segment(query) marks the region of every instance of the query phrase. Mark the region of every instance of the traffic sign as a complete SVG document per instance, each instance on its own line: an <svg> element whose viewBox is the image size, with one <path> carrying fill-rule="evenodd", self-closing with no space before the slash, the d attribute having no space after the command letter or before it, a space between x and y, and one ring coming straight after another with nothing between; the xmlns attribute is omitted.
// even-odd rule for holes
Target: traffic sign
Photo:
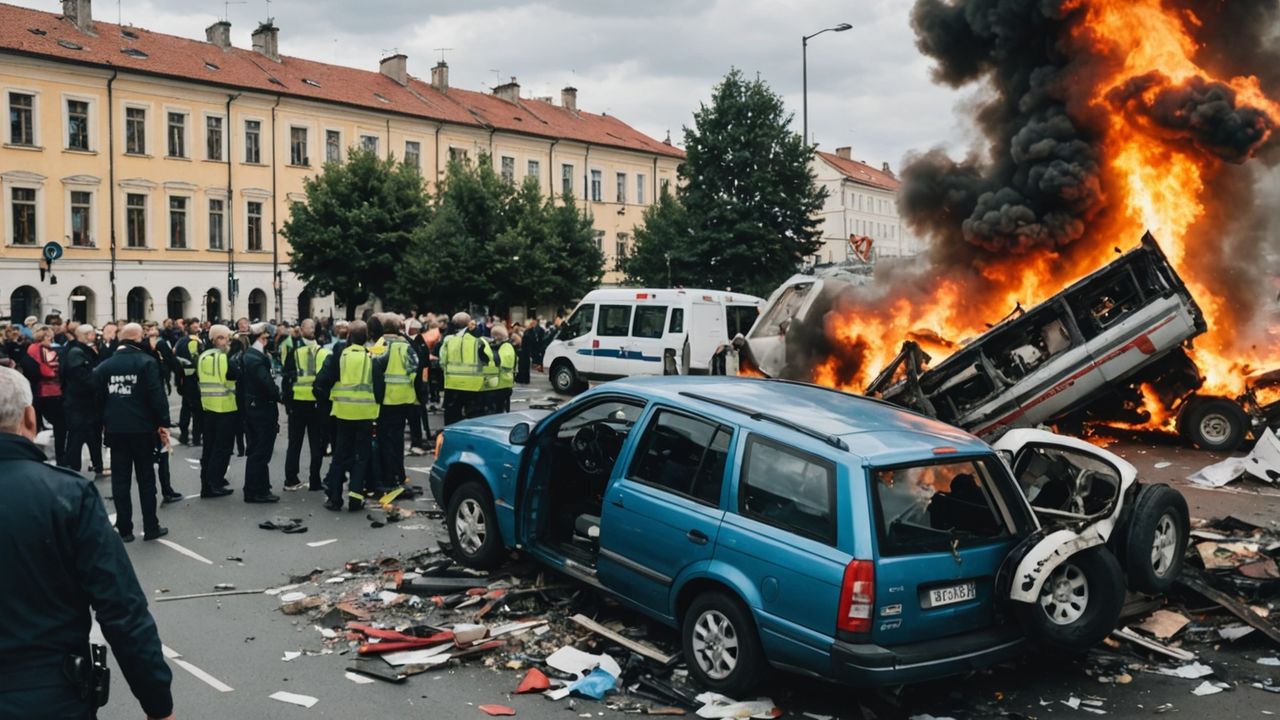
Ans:
<svg viewBox="0 0 1280 720"><path fill-rule="evenodd" d="M46 260L51 263L61 257L64 251L62 245L54 241L50 241L43 246L43 255Z"/></svg>

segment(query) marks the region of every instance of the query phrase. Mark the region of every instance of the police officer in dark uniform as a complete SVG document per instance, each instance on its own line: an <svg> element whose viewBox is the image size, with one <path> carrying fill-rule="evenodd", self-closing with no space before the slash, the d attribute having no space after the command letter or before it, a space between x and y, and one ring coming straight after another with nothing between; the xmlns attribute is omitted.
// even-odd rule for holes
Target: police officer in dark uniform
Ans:
<svg viewBox="0 0 1280 720"><path fill-rule="evenodd" d="M182 370L180 385L182 400L179 422L180 435L179 440L182 444L194 447L201 444L203 416L198 380L196 376L196 368L198 357L205 347L200 337L200 323L193 317L186 325L186 336L178 341L174 354Z"/></svg>
<svg viewBox="0 0 1280 720"><path fill-rule="evenodd" d="M137 474L139 500L143 518L144 540L154 540L167 534L168 530L160 526L156 512L156 479L153 462L157 436L165 446L169 441L169 409L162 382L160 365L144 343L142 326L130 322L120 330L121 345L113 355L95 368L93 379L97 405L104 423L106 441L112 452L112 489L117 517L116 526L125 543L134 540L131 493L132 475Z"/></svg>
<svg viewBox="0 0 1280 720"><path fill-rule="evenodd" d="M244 498L247 503L273 503L281 498L270 491L269 465L279 428L277 406L280 401L280 393L271 373L272 362L265 350L276 331L275 326L263 321L251 326L247 339L248 346L241 355L237 388L243 398L241 404L245 420L247 444Z"/></svg>
<svg viewBox="0 0 1280 720"><path fill-rule="evenodd" d="M102 500L92 483L72 472L46 465L44 451L32 443L37 428L29 383L15 370L0 367L0 473L7 497L0 507L0 574L8 591L0 592L0 718L92 718L97 705L86 691L92 682L89 639L91 607L127 682L149 719L172 719L171 671L165 663L156 626L123 545L111 530Z"/></svg>
<svg viewBox="0 0 1280 720"><path fill-rule="evenodd" d="M64 458L66 467L79 472L81 468L82 447L88 446L93 472L101 477L104 469L99 429L102 422L97 412L92 380L94 367L100 362L95 343L96 333L93 326L86 323L76 327L74 339L64 348L61 374L64 415L68 428L68 443Z"/></svg>

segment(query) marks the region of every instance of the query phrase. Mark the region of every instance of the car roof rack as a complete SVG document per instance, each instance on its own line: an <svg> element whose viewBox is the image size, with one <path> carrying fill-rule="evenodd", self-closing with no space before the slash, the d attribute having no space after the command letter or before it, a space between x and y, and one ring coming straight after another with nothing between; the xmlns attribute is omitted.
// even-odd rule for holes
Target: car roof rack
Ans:
<svg viewBox="0 0 1280 720"><path fill-rule="evenodd" d="M742 413L754 420L771 422L791 429L821 441L838 449L848 451L849 447L845 441L836 435L824 433L784 418L728 401L706 396L698 393L683 391L679 395Z"/></svg>

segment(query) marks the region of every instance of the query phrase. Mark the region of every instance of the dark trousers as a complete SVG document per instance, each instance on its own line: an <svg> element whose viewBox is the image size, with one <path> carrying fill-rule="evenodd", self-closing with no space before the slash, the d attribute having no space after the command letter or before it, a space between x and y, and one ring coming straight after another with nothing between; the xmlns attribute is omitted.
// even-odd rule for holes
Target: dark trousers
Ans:
<svg viewBox="0 0 1280 720"><path fill-rule="evenodd" d="M226 413L204 412L204 438L201 455L201 492L224 487L228 484L225 477L229 464L237 430L240 422L239 414L235 412Z"/></svg>
<svg viewBox="0 0 1280 720"><path fill-rule="evenodd" d="M0 718L39 718L51 720L88 720L96 715L91 710L87 700L80 699L78 690L70 682L60 679L47 686L42 683L20 689L0 691ZM61 670L53 668L50 672L60 674Z"/></svg>
<svg viewBox="0 0 1280 720"><path fill-rule="evenodd" d="M180 441L184 443L200 444L202 435L203 411L198 383L195 376L186 376L183 382L182 391L182 402L179 421Z"/></svg>
<svg viewBox="0 0 1280 720"><path fill-rule="evenodd" d="M309 483L312 488L319 487L322 481L321 472L328 434L329 416L318 407L317 403L301 401L291 403L288 421L288 441L285 466L285 485L299 484L300 458L304 436L308 440L309 454Z"/></svg>
<svg viewBox="0 0 1280 720"><path fill-rule="evenodd" d="M237 419L235 430L235 445L236 451L239 456L244 456L246 452L246 445L247 425L244 410L236 410L235 415Z"/></svg>
<svg viewBox="0 0 1280 720"><path fill-rule="evenodd" d="M83 446L88 445L92 471L100 473L103 469L103 464L100 422L97 418L69 412L66 416L68 421L67 445L64 458L66 467L77 472L81 471L81 461Z"/></svg>
<svg viewBox="0 0 1280 720"><path fill-rule="evenodd" d="M333 453L328 474L325 481L327 497L332 501L341 502L343 498L343 483L350 472L350 492L364 493L366 489L366 478L372 447L372 420L350 420L336 419L336 428Z"/></svg>
<svg viewBox="0 0 1280 720"><path fill-rule="evenodd" d="M378 480L381 487L388 489L396 487L404 483L405 479L404 450L404 437L406 426L413 415L413 410L419 406L415 405L382 405L378 421L377 439L381 465L381 474Z"/></svg>
<svg viewBox="0 0 1280 720"><path fill-rule="evenodd" d="M413 405L406 406L409 410L407 419L409 431L411 447L422 447L423 441L423 424L426 411L423 405L416 401Z"/></svg>
<svg viewBox="0 0 1280 720"><path fill-rule="evenodd" d="M486 392L485 396L489 401L489 414L497 414L510 412L511 400L513 391L510 387Z"/></svg>
<svg viewBox="0 0 1280 720"><path fill-rule="evenodd" d="M33 404L39 414L52 426L55 453L54 457L56 464L66 466L65 457L67 441L67 431L62 400L61 396L35 398Z"/></svg>
<svg viewBox="0 0 1280 720"><path fill-rule="evenodd" d="M480 394L476 392L456 390L445 390L443 403L444 425L448 426L470 416L469 412L474 404L474 396Z"/></svg>
<svg viewBox="0 0 1280 720"><path fill-rule="evenodd" d="M111 463L112 473L111 482L116 516L116 527L122 535L132 534L134 528L131 492L133 478L136 474L144 532L153 532L160 527L156 511L156 479L152 460L155 450L155 435L151 433L107 433L106 439L112 453Z"/></svg>
<svg viewBox="0 0 1280 720"><path fill-rule="evenodd" d="M271 492L269 466L279 428L277 412L273 404L271 408L245 411L246 435L247 442L244 493L245 498L267 495Z"/></svg>

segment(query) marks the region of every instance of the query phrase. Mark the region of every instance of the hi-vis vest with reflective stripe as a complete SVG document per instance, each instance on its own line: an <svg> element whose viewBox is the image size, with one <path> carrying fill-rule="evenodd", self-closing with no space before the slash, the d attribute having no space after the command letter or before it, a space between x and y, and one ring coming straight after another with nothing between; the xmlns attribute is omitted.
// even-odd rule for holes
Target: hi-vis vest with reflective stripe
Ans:
<svg viewBox="0 0 1280 720"><path fill-rule="evenodd" d="M297 371L296 377L293 384L293 400L313 402L317 399L314 394L314 381L317 373L331 353L329 349L312 344L304 343L293 350Z"/></svg>
<svg viewBox="0 0 1280 720"><path fill-rule="evenodd" d="M196 372L196 365L194 364L198 357L199 339L194 337L189 337L187 341L188 345L188 351L187 356L194 363L189 366L183 366L183 372L184 376L193 376Z"/></svg>
<svg viewBox="0 0 1280 720"><path fill-rule="evenodd" d="M468 332L447 336L442 345L440 362L445 375L444 384L445 390L471 391L482 391L485 387L484 371L486 366L492 365L489 355L481 348L483 342Z"/></svg>
<svg viewBox="0 0 1280 720"><path fill-rule="evenodd" d="M332 404L331 414L338 419L347 420L372 420L377 418L379 412L373 389L372 378L372 359L363 346L348 346L338 358L339 379L330 392Z"/></svg>
<svg viewBox="0 0 1280 720"><path fill-rule="evenodd" d="M231 413L237 410L235 392L236 382L227 379L228 358L226 353L216 348L212 348L199 355L197 366L198 383L200 390L202 408L205 412L222 413Z"/></svg>
<svg viewBox="0 0 1280 720"><path fill-rule="evenodd" d="M417 403L416 393L413 382L417 371L417 367L409 367L408 358L410 347L407 341L398 338L386 342L386 350L389 354L384 374L385 387L384 392L383 405L412 405Z"/></svg>
<svg viewBox="0 0 1280 720"><path fill-rule="evenodd" d="M497 367L498 375L497 390L514 388L514 377L517 360L517 353L513 345L509 342L504 342L497 350Z"/></svg>

